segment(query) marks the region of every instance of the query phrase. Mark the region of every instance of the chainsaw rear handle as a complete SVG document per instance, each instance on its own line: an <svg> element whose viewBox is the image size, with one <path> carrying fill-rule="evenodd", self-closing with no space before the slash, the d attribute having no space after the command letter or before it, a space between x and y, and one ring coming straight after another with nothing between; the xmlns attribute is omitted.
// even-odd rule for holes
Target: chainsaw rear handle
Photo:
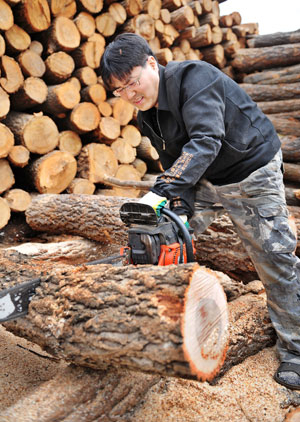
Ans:
<svg viewBox="0 0 300 422"><path fill-rule="evenodd" d="M186 252L187 262L194 262L195 260L193 249L193 246L191 236L187 228L179 216L167 208L164 207L160 210L162 215L163 214L167 216L176 223L182 234L184 242L186 246Z"/></svg>

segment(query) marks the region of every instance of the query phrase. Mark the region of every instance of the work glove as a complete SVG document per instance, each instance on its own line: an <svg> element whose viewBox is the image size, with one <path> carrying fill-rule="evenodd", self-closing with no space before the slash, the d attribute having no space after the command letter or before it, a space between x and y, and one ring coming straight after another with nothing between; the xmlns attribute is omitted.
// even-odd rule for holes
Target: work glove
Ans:
<svg viewBox="0 0 300 422"><path fill-rule="evenodd" d="M160 196L151 191L150 191L139 200L138 202L144 204L149 205L153 208L156 213L157 216L160 217L161 211L161 209L165 206L167 202L167 198L165 197Z"/></svg>
<svg viewBox="0 0 300 422"><path fill-rule="evenodd" d="M180 218L188 229L190 228L189 221L188 223L187 215L179 215Z"/></svg>

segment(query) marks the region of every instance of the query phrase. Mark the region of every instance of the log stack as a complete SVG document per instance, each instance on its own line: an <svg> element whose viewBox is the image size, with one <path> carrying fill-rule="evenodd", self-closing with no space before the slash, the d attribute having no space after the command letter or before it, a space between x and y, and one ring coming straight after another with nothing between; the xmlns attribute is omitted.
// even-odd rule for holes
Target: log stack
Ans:
<svg viewBox="0 0 300 422"><path fill-rule="evenodd" d="M300 30L297 31L264 35L248 35L246 44L246 48L240 49L235 55L231 63L241 87L248 93L270 119L274 125L281 139L285 171L284 176L288 205L299 206L300 172L300 158L299 154L300 136Z"/></svg>
<svg viewBox="0 0 300 422"><path fill-rule="evenodd" d="M10 221L11 212L23 212L28 205L28 195L32 193L61 193L104 194L131 197L138 197L143 189L149 189L149 183L141 184L146 172L162 172L157 152L146 138L141 136L136 124L136 110L119 98L113 98L104 88L97 71L105 46L118 34L125 31L134 32L141 35L149 42L162 65L171 60L203 59L227 71L226 66L236 49L244 45L246 33L257 33L256 25L246 30L241 24L241 16L237 11L226 17L220 15L219 2L215 0L188 1L184 0L127 0L120 2L109 0L63 0L59 2L52 0L40 0L34 8L30 0L0 0L0 158L0 230Z"/></svg>

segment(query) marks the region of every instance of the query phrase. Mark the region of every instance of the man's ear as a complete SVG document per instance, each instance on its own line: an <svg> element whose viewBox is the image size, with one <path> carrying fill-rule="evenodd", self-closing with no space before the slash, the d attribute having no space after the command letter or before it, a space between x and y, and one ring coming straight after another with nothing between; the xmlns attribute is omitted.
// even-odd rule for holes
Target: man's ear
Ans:
<svg viewBox="0 0 300 422"><path fill-rule="evenodd" d="M156 60L153 56L149 56L147 62L148 60L149 65L151 66L153 70L158 70L158 65Z"/></svg>

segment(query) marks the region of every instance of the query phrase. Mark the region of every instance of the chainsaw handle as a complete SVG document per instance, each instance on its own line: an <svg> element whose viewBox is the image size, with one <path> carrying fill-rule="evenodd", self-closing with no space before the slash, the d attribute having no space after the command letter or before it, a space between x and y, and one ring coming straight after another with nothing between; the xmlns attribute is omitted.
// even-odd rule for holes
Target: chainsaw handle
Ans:
<svg viewBox="0 0 300 422"><path fill-rule="evenodd" d="M161 209L161 214L163 214L167 216L176 223L182 234L184 242L186 246L186 250L187 262L194 262L195 260L193 249L193 246L190 234L187 228L179 216L167 208L166 209L165 207Z"/></svg>

